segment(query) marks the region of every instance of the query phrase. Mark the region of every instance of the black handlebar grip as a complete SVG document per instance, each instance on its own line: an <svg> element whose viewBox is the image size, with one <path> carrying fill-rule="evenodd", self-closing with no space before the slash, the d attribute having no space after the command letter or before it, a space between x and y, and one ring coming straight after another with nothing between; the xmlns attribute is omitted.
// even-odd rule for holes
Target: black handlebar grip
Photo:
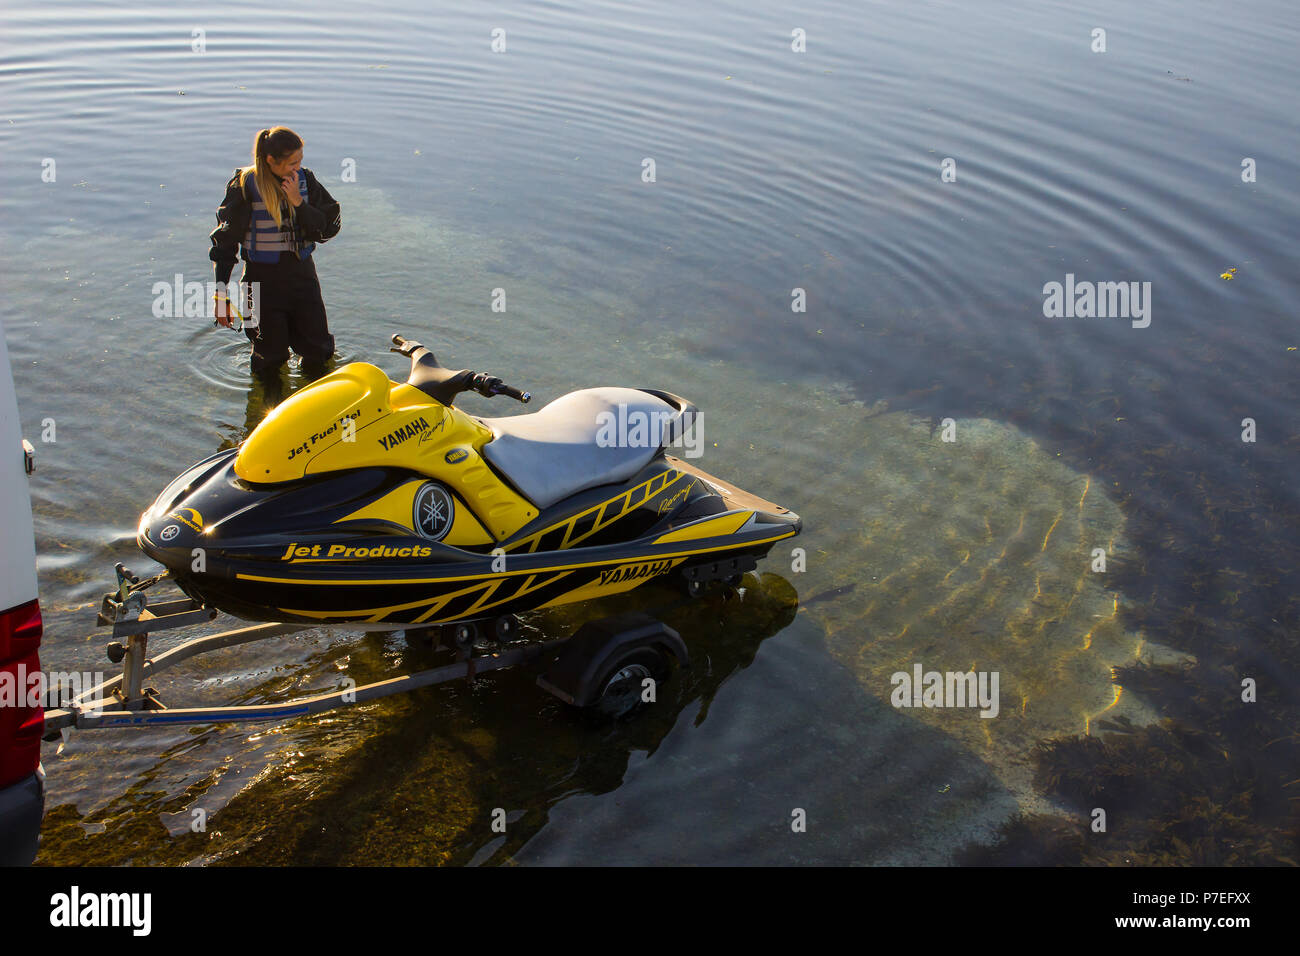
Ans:
<svg viewBox="0 0 1300 956"><path fill-rule="evenodd" d="M520 390L511 386L504 386L501 391L502 394L515 399L521 403L526 404L531 400L531 394Z"/></svg>

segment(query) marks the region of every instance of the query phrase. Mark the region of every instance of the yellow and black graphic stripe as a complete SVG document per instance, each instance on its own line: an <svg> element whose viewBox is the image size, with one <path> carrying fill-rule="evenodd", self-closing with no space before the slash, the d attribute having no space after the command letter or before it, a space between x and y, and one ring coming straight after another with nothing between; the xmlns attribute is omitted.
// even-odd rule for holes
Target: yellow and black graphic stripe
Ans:
<svg viewBox="0 0 1300 956"><path fill-rule="evenodd" d="M388 605L346 609L321 607L307 608L278 607L279 612L299 619L431 624L510 612L509 605L521 599L530 608L565 603L618 592L640 583L641 579L607 577L608 584L601 581L602 572L648 562L669 561L674 566L695 555L762 548L797 532L784 530L769 537L726 545L625 558L600 560L543 568L449 577L377 579L326 579L310 580L273 577L239 573L238 580L267 584L318 585L354 592L391 590L395 586L422 586L426 592L416 600ZM428 587L451 584L451 589L437 594L428 594Z"/></svg>
<svg viewBox="0 0 1300 956"><path fill-rule="evenodd" d="M531 553L565 550L574 547L607 527L689 476L680 471L666 470L613 498L512 543L505 547L506 552L524 551Z"/></svg>
<svg viewBox="0 0 1300 956"><path fill-rule="evenodd" d="M431 624L444 621L492 616L493 610L538 591L548 590L571 574L569 570L501 576L480 577L467 586L434 596L425 595L416 600L384 606L347 610L311 608L278 608L282 613L319 620L343 618L368 622ZM409 583L400 581L387 584ZM369 584L382 582L363 582Z"/></svg>

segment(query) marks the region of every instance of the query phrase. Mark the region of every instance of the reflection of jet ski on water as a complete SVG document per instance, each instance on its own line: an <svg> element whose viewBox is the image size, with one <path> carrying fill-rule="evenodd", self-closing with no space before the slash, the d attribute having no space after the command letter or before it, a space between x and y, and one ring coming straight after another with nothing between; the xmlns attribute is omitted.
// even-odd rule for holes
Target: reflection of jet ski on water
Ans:
<svg viewBox="0 0 1300 956"><path fill-rule="evenodd" d="M509 636L521 612L611 595L671 574L694 596L714 581L734 583L779 541L800 533L799 515L718 480L665 451L698 427L696 406L675 395L651 389L608 387L575 390L529 415L480 419L454 406L456 395L468 391L529 401L529 395L481 372L445 370L428 348L394 335L394 350L412 359L409 380L397 384L375 365L354 362L300 389L271 412L238 448L217 453L176 477L141 517L137 542L194 601L250 620L417 628L460 623L463 631Z"/></svg>

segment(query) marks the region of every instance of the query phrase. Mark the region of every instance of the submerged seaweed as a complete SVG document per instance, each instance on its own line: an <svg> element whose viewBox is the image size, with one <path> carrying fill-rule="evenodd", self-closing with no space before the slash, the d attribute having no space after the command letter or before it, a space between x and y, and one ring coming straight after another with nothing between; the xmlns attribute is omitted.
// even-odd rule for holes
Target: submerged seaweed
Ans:
<svg viewBox="0 0 1300 956"><path fill-rule="evenodd" d="M1122 427L1129 407L1159 396L1160 385L1061 378L1062 369L1007 368L1011 381L982 392L977 383L943 390L943 408L1007 415L989 396L1016 388L1028 400L1008 415L1059 450L1062 461L1086 468L1115 495L1125 515L1131 558L1117 566L1108 583L1122 596L1116 608L1123 628L1178 654L1115 669L1114 684L1145 699L1164 719L1145 727L1123 721L1098 721L1084 733L1062 735L1033 750L1034 782L1048 794L1073 805L1070 818L1051 812L1022 813L1002 826L995 846L967 845L955 859L969 864L1296 865L1300 858L1300 644L1300 532L1293 477L1298 450L1295 439L1255 446L1211 436L1153 443ZM1251 379L1251 389L1293 404L1293 382ZM1107 809L1107 832L1092 833L1090 810ZM1258 701L1243 701L1243 680L1258 686ZM1207 366L1219 361L1213 346L1198 347ZM1249 410L1233 407L1225 417L1237 421ZM1053 394L1075 396L1070 403L1053 402ZM881 395L879 381L866 394ZM935 405L922 399L920 414ZM1189 422L1186 437L1200 433Z"/></svg>

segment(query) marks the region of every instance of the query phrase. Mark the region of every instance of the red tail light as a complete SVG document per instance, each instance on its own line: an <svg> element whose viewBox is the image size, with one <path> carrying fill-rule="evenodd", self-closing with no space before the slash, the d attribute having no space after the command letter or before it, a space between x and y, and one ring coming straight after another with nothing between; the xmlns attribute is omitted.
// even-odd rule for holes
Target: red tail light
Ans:
<svg viewBox="0 0 1300 956"><path fill-rule="evenodd" d="M38 600L33 600L13 609L0 613L0 663L7 662L27 655L35 651L39 644L43 633L43 626Z"/></svg>
<svg viewBox="0 0 1300 956"><path fill-rule="evenodd" d="M12 692L13 700L6 694L5 706L0 706L0 788L20 781L36 772L40 759L40 746L44 723L43 709L40 705L30 706L27 697L30 684L23 679L39 672L40 664L37 652L33 649L26 657L0 665L0 680L9 685L6 690Z"/></svg>
<svg viewBox="0 0 1300 956"><path fill-rule="evenodd" d="M0 613L0 680L8 683L15 699L6 701L0 708L0 788L18 782L35 773L39 764L41 738L43 731L43 710L41 706L28 706L26 686L19 686L19 676L39 673L40 665L37 649L44 631L38 600L32 601Z"/></svg>

